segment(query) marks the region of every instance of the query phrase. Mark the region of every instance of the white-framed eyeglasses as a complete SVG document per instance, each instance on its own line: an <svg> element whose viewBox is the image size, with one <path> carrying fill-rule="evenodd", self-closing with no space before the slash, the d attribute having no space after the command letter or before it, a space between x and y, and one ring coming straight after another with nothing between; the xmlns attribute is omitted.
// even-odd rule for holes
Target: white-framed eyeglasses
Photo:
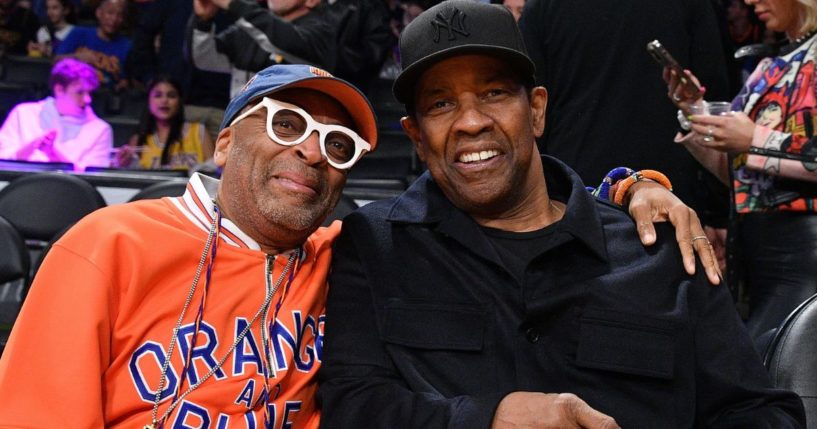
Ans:
<svg viewBox="0 0 817 429"><path fill-rule="evenodd" d="M266 129L267 133L271 140L283 146L293 146L304 142L314 131L318 131L321 152L331 166L337 169L349 169L366 152L371 151L371 145L352 130L344 126L320 123L299 106L265 97L259 103L233 120L230 127L263 107L267 108Z"/></svg>

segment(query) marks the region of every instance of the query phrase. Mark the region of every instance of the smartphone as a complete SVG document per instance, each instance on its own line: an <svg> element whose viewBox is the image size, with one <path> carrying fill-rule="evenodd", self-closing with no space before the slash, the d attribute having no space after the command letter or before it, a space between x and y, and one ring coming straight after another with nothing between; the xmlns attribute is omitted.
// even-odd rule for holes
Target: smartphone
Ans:
<svg viewBox="0 0 817 429"><path fill-rule="evenodd" d="M673 70L680 79L681 83L684 87L685 93L689 98L696 99L701 96L701 88L693 81L687 78L683 68L678 62L657 39L647 44L647 50L654 59L660 64Z"/></svg>

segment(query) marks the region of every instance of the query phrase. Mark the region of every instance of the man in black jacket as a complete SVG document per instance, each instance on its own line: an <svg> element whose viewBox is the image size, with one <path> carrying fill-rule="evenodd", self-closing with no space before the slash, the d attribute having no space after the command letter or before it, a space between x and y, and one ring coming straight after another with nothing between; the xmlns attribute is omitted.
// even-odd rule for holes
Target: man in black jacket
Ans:
<svg viewBox="0 0 817 429"><path fill-rule="evenodd" d="M801 427L805 422L801 401L793 393L773 389L724 287L709 287L700 269L694 277L685 272L667 228L661 228L656 246L642 248L635 226L620 208L592 198L574 172L553 157L540 157L534 140L544 132L547 90L533 86L533 67L511 13L499 6L463 0L450 0L426 11L404 30L400 44L404 66L393 91L409 112L402 125L430 170L395 200L374 202L345 218L342 233L336 242L328 301L321 390L323 427L434 428L587 427Z"/></svg>

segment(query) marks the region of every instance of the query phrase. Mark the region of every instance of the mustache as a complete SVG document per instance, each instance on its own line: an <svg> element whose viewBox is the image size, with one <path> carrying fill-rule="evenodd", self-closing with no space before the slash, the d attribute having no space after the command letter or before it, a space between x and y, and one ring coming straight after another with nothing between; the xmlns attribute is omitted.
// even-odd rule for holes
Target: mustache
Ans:
<svg viewBox="0 0 817 429"><path fill-rule="evenodd" d="M285 160L276 163L269 168L266 175L266 179L268 180L286 173L294 174L303 177L320 195L324 194L328 186L328 182L323 172L320 170L297 161Z"/></svg>

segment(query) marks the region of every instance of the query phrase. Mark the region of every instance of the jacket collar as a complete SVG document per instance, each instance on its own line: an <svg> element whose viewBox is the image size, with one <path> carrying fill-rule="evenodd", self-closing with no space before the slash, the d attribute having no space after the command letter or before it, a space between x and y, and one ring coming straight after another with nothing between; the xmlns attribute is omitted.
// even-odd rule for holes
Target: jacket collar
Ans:
<svg viewBox="0 0 817 429"><path fill-rule="evenodd" d="M452 236L480 253L486 254L491 259L499 259L481 232L477 223L450 202L436 184L427 170L405 192L398 196L390 209L387 220L396 223L437 225L437 230ZM542 154L543 169L550 197L566 203L565 214L559 224L560 231L568 234L582 243L597 256L604 261L608 261L604 232L597 206L598 202L586 189L577 174L558 159Z"/></svg>
<svg viewBox="0 0 817 429"><path fill-rule="evenodd" d="M219 180L199 173L194 173L189 179L185 193L180 197L176 197L169 199L185 216L191 223L207 234L215 216L215 205L214 201L218 192ZM223 242L235 247L253 250L260 250L260 245L229 219L221 218L220 238ZM307 255L307 244L299 248L283 252L288 256L291 252L298 251L303 262Z"/></svg>

